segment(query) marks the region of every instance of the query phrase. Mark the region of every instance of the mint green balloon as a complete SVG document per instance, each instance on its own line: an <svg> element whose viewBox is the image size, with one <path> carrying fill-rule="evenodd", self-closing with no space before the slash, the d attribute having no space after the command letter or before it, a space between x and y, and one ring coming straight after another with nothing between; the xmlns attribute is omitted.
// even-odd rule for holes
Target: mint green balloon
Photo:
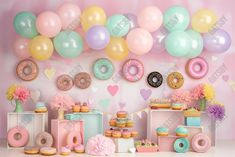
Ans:
<svg viewBox="0 0 235 157"><path fill-rule="evenodd" d="M116 37L122 37L124 36L129 32L130 28L130 24L129 20L125 16L120 14L115 14L117 15L110 16L108 19L106 24L107 28L109 31L111 35L111 36Z"/></svg>
<svg viewBox="0 0 235 157"><path fill-rule="evenodd" d="M29 12L24 12L26 11L22 12L21 12L17 14L14 18L14 22L13 23L15 31L20 35L26 38L35 38L33 37L37 36L38 32L36 28L36 17L33 13Z"/></svg>
<svg viewBox="0 0 235 157"><path fill-rule="evenodd" d="M174 6L165 11L163 18L163 23L166 29L171 32L173 31L180 30L186 30L189 25L190 21L190 17L189 13L187 9L181 6Z"/></svg>
<svg viewBox="0 0 235 157"><path fill-rule="evenodd" d="M167 52L171 55L177 57L183 57L187 55L191 49L191 41L190 37L187 32L181 31L176 31L172 32L166 37L165 44Z"/></svg>
<svg viewBox="0 0 235 157"><path fill-rule="evenodd" d="M63 31L58 34L53 40L54 46L58 54L59 54L63 57L68 58L74 58L79 56L83 50L83 41L80 35L76 32L68 30L69 31Z"/></svg>
<svg viewBox="0 0 235 157"><path fill-rule="evenodd" d="M191 49L189 53L188 53L186 57L189 58L194 58L198 56L202 53L204 43L203 45L203 39L200 33L199 33L195 31L190 29L191 30L187 30L186 33L190 36L191 40Z"/></svg>

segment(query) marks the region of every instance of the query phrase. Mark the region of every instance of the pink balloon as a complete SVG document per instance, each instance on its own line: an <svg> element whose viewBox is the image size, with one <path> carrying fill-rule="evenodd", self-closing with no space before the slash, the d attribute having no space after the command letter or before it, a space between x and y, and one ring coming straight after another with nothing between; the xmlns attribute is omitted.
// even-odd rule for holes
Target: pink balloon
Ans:
<svg viewBox="0 0 235 157"><path fill-rule="evenodd" d="M140 28L136 28L132 30L131 30L127 36L127 39L126 39L129 50L133 53L137 55L143 55L149 52L151 49L153 45L153 39L150 33L144 29Z"/></svg>
<svg viewBox="0 0 235 157"><path fill-rule="evenodd" d="M47 12L43 12L37 17L36 24L37 29L40 34L47 37L55 37L61 30L62 25L61 22L60 18L56 13L49 11L45 11Z"/></svg>
<svg viewBox="0 0 235 157"><path fill-rule="evenodd" d="M80 21L81 11L79 7L75 4L71 3L66 3L62 5L57 9L57 14L58 14L61 20L62 24L62 29L66 30L67 29L72 30L76 29L79 25Z"/></svg>
<svg viewBox="0 0 235 157"><path fill-rule="evenodd" d="M28 49L28 45L30 40L25 38L20 37L20 38L17 39L14 43L14 52L16 56L22 59L29 58L31 56Z"/></svg>
<svg viewBox="0 0 235 157"><path fill-rule="evenodd" d="M85 34L86 34L82 28L78 27L77 29L74 30L80 35L81 35L81 36L83 40L83 51L85 51L89 50L89 47L86 42L85 38Z"/></svg>
<svg viewBox="0 0 235 157"><path fill-rule="evenodd" d="M153 32L157 30L161 25L163 20L163 16L162 13L157 7L153 6L150 6L145 8L139 13L138 18L138 23L140 27L145 29L149 31L149 32Z"/></svg>

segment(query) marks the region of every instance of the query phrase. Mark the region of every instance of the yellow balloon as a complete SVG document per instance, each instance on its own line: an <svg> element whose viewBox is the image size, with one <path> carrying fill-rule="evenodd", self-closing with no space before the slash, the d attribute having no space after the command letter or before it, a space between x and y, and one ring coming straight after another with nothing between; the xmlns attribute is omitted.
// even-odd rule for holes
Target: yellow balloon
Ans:
<svg viewBox="0 0 235 157"><path fill-rule="evenodd" d="M81 24L84 30L86 31L91 27L95 25L105 25L106 21L106 16L105 11L100 7L96 6L92 6L87 8L83 11L83 12L81 16Z"/></svg>
<svg viewBox="0 0 235 157"><path fill-rule="evenodd" d="M31 40L29 44L29 50L33 58L34 58L41 61L49 59L52 55L54 50L53 44L50 38L48 38L44 36L37 36Z"/></svg>
<svg viewBox="0 0 235 157"><path fill-rule="evenodd" d="M123 38L119 38L111 37L110 41L106 48L105 47L105 52L109 58L113 59L114 60L120 61L125 59L128 55L129 52L128 47L126 42Z"/></svg>
<svg viewBox="0 0 235 157"><path fill-rule="evenodd" d="M206 9L202 9L198 11L193 15L192 20L192 28L196 31L202 33L207 33L213 30L215 27L217 21L217 17L215 13L213 11Z"/></svg>

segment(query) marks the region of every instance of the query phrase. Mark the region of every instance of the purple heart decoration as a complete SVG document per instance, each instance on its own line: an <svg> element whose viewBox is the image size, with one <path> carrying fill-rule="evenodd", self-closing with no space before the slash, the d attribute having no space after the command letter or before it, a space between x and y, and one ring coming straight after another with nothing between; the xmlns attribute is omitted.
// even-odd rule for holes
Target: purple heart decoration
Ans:
<svg viewBox="0 0 235 157"><path fill-rule="evenodd" d="M150 89L141 89L140 92L140 94L145 101L148 100L148 99L151 95L152 94L152 90Z"/></svg>

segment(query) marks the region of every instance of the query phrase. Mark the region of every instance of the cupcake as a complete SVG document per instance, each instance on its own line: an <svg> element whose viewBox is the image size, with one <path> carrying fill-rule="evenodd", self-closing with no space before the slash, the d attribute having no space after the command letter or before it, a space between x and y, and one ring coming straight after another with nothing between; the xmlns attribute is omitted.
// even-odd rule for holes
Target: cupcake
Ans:
<svg viewBox="0 0 235 157"><path fill-rule="evenodd" d="M74 151L77 153L84 153L85 152L85 148L84 145L79 145L74 147Z"/></svg>
<svg viewBox="0 0 235 157"><path fill-rule="evenodd" d="M69 147L62 147L61 150L60 155L65 155L63 156L68 155L71 153L71 149L70 151Z"/></svg>
<svg viewBox="0 0 235 157"><path fill-rule="evenodd" d="M124 121L117 121L116 123L116 127L123 128L127 127L126 126L126 122Z"/></svg>
<svg viewBox="0 0 235 157"><path fill-rule="evenodd" d="M126 118L127 116L127 112L125 111L118 111L117 114L117 118Z"/></svg>
<svg viewBox="0 0 235 157"><path fill-rule="evenodd" d="M105 132L105 136L108 137L112 137L112 130L106 130Z"/></svg>
<svg viewBox="0 0 235 157"><path fill-rule="evenodd" d="M126 121L126 127L133 127L134 126L134 122L133 121L129 119L129 120Z"/></svg>
<svg viewBox="0 0 235 157"><path fill-rule="evenodd" d="M38 102L36 105L36 107L35 112L38 113L43 113L47 112L47 107L46 107L44 102Z"/></svg>
<svg viewBox="0 0 235 157"><path fill-rule="evenodd" d="M119 131L113 131L112 133L112 137L115 138L120 138L121 136L121 132Z"/></svg>
<svg viewBox="0 0 235 157"><path fill-rule="evenodd" d="M168 128L162 127L160 127L156 129L157 135L160 136L168 136L168 132L169 132Z"/></svg>
<svg viewBox="0 0 235 157"><path fill-rule="evenodd" d="M175 110L181 110L183 108L183 104L181 103L173 103L172 105L172 109Z"/></svg>
<svg viewBox="0 0 235 157"><path fill-rule="evenodd" d="M131 137L135 138L136 137L138 136L138 132L136 131L132 131L131 133Z"/></svg>
<svg viewBox="0 0 235 157"><path fill-rule="evenodd" d="M131 136L131 132L129 131L123 131L122 133L122 137L125 138L130 138Z"/></svg>
<svg viewBox="0 0 235 157"><path fill-rule="evenodd" d="M72 111L75 112L80 112L81 108L81 104L79 103L74 103L76 104L72 107Z"/></svg>
<svg viewBox="0 0 235 157"><path fill-rule="evenodd" d="M90 111L89 106L88 108L87 103L83 103L83 105L81 107L81 112L85 113Z"/></svg>
<svg viewBox="0 0 235 157"><path fill-rule="evenodd" d="M116 119L112 119L109 121L109 125L113 127L117 126L116 125Z"/></svg>
<svg viewBox="0 0 235 157"><path fill-rule="evenodd" d="M177 129L176 127L175 133L176 131L176 136L181 137L187 137L188 135L188 129L187 129L184 127L178 127Z"/></svg>

